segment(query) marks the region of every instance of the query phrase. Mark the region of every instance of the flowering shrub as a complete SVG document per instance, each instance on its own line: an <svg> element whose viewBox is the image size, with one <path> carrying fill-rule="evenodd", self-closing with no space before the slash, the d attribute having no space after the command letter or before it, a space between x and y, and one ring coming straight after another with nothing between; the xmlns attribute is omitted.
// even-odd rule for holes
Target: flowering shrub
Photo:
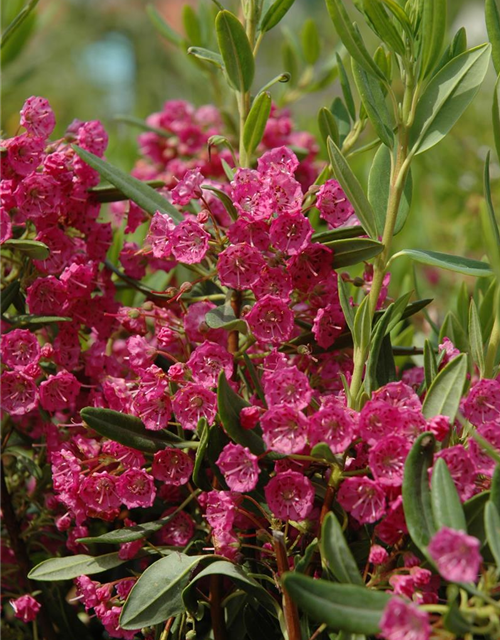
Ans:
<svg viewBox="0 0 500 640"><path fill-rule="evenodd" d="M334 62L344 96L319 112L319 127L329 154L324 162L318 139L295 128L290 113L272 103L273 82L252 93L255 60L263 35L278 24L294 1L277 0L264 12L262 2L246 0L240 18L221 7L214 20L218 53L194 46L189 50L211 73L222 72L236 98L241 127L233 132L219 109L171 100L141 125L140 158L130 176L103 160L109 138L100 122L72 121L61 139L51 140L56 116L45 98L29 97L21 110L20 133L2 142L2 477L4 628L9 637L78 638L285 638L297 640L376 636L390 640L500 637L500 409L498 280L500 276L500 242L490 195L488 161L485 173L484 236L489 263L421 249L391 253L392 238L405 224L411 199L411 161L443 138L473 99L488 69L490 45L468 49L462 30L443 51L446 2L359 2L357 8L382 43L372 58L340 0L326 0L334 26L350 57L357 99L340 56ZM441 328L430 326L423 347L401 347L400 334L429 303L408 291L397 297L390 287L390 265L401 256L477 278L459 317L450 312ZM367 196L347 161L351 154L374 149ZM488 2L487 13L495 65L500 66L500 42L496 4ZM318 59L315 24L308 22L303 34L303 56L311 68ZM168 24L161 31L176 40Z"/></svg>

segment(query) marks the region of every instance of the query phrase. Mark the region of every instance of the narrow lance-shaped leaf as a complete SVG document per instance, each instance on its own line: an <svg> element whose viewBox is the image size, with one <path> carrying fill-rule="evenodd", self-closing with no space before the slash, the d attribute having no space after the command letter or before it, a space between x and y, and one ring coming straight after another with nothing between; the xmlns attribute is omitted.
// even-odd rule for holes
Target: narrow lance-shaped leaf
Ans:
<svg viewBox="0 0 500 640"><path fill-rule="evenodd" d="M318 125L321 136L326 143L329 137L339 146L339 133L337 125L335 118L330 110L326 107L322 107L318 114Z"/></svg>
<svg viewBox="0 0 500 640"><path fill-rule="evenodd" d="M377 375L377 367L380 350L391 320L394 309L394 302L385 311L383 315L378 321L373 331L372 335L369 358L367 363L364 384L366 392L370 397L372 392L378 388Z"/></svg>
<svg viewBox="0 0 500 640"><path fill-rule="evenodd" d="M350 116L353 121L356 119L356 108L349 81L341 56L336 52L336 60L338 68L339 74L339 79L346 106Z"/></svg>
<svg viewBox="0 0 500 640"><path fill-rule="evenodd" d="M116 187L129 198L140 207L152 215L157 211L167 214L176 224L182 221L183 217L181 213L165 198L143 182L108 163L97 156L73 144L74 150L88 165L94 169L106 180Z"/></svg>
<svg viewBox="0 0 500 640"><path fill-rule="evenodd" d="M405 518L409 533L413 541L423 554L427 555L427 547L436 530L433 514L429 485L428 469L432 465L435 442L434 434L426 431L417 438L405 462L404 475L402 488L403 504Z"/></svg>
<svg viewBox="0 0 500 640"><path fill-rule="evenodd" d="M412 153L422 153L438 143L451 129L475 97L486 74L489 62L491 46L485 44L469 50L458 56L452 60L432 78L420 98L416 109L414 121L410 133L410 146Z"/></svg>
<svg viewBox="0 0 500 640"><path fill-rule="evenodd" d="M401 55L405 54L405 47L398 31L387 15L380 1L367 0L363 0L363 7L372 24L375 31L384 42L395 52Z"/></svg>
<svg viewBox="0 0 500 640"><path fill-rule="evenodd" d="M500 572L500 514L494 503L490 499L485 506L485 528L488 544L497 566L497 572Z"/></svg>
<svg viewBox="0 0 500 640"><path fill-rule="evenodd" d="M471 353L474 363L478 366L481 376L483 375L485 364L483 339L482 335L481 326L477 309L474 299L470 300L468 329L470 346L471 350Z"/></svg>
<svg viewBox="0 0 500 640"><path fill-rule="evenodd" d="M243 140L244 146L248 154L252 154L260 143L271 111L271 95L267 92L261 92L254 101L251 108L245 123L243 131Z"/></svg>
<svg viewBox="0 0 500 640"><path fill-rule="evenodd" d="M449 417L452 423L455 418L459 406L462 395L467 374L467 358L465 354L460 354L448 363L439 373L434 380L429 388L422 407L422 412L427 419L439 415L444 415Z"/></svg>
<svg viewBox="0 0 500 640"><path fill-rule="evenodd" d="M456 487L449 470L447 464L444 459L440 458L436 462L432 471L431 492L432 509L436 528L439 529L446 527L467 532L466 518Z"/></svg>
<svg viewBox="0 0 500 640"><path fill-rule="evenodd" d="M423 4L422 19L419 31L421 38L420 61L420 78L426 78L437 63L442 47L446 31L446 16L447 0L423 0Z"/></svg>
<svg viewBox="0 0 500 640"><path fill-rule="evenodd" d="M487 254L489 259L496 274L497 278L500 278L500 234L493 206L490 181L490 152L488 152L485 163L483 178L483 187L484 191L486 215L482 212L483 234Z"/></svg>
<svg viewBox="0 0 500 640"><path fill-rule="evenodd" d="M348 584L337 584L320 579L316 579L300 574L289 572L282 577L284 586L301 611L321 623L325 623L330 629L358 634L375 635L380 633L380 621L384 609L391 596L381 591L370 590L363 586Z"/></svg>
<svg viewBox="0 0 500 640"><path fill-rule="evenodd" d="M500 74L500 12L497 5L497 0L486 0L485 5L485 17L488 36L492 46L492 57L495 70L497 74Z"/></svg>
<svg viewBox="0 0 500 640"><path fill-rule="evenodd" d="M492 107L492 113L493 133L496 152L499 159L500 159L500 103L499 99L500 79L500 74L497 78L494 88L493 100Z"/></svg>
<svg viewBox="0 0 500 640"><path fill-rule="evenodd" d="M320 55L321 48L318 31L314 19L308 18L304 23L301 34L302 49L306 62L310 65L314 65L317 61Z"/></svg>
<svg viewBox="0 0 500 640"><path fill-rule="evenodd" d="M126 561L119 557L119 552L114 552L95 557L84 554L79 554L61 558L50 558L40 563L33 568L28 575L29 578L38 581L48 581L69 580L84 575L91 575L103 572L116 567L122 564Z"/></svg>
<svg viewBox="0 0 500 640"><path fill-rule="evenodd" d="M352 335L354 331L354 311L350 303L349 296L347 288L348 286L343 279L339 276L338 283L338 287L339 299L346 322Z"/></svg>
<svg viewBox="0 0 500 640"><path fill-rule="evenodd" d="M357 264L370 259L378 255L383 251L384 245L378 241L365 238L355 238L351 239L342 239L322 243L333 250L333 268L337 269L352 265Z"/></svg>
<svg viewBox="0 0 500 640"><path fill-rule="evenodd" d="M452 271L466 275L478 277L487 277L491 276L493 272L488 264L484 262L463 257L433 251L429 251L409 249L404 249L395 254L392 258L393 260L406 255L416 262Z"/></svg>
<svg viewBox="0 0 500 640"><path fill-rule="evenodd" d="M333 513L328 513L324 520L322 527L322 533L320 543L321 554L323 561L338 581L342 583L346 583L362 585L364 584L355 561L345 539L342 529L336 517Z"/></svg>
<svg viewBox="0 0 500 640"><path fill-rule="evenodd" d="M215 23L217 40L222 57L229 80L234 89L241 92L246 92L250 90L252 83L255 69L253 53L244 28L236 16L227 10L223 10L218 13Z"/></svg>
<svg viewBox="0 0 500 640"><path fill-rule="evenodd" d="M434 349L429 340L425 340L424 347L424 373L425 379L426 389L429 389L433 381L437 374L438 368L435 354Z"/></svg>
<svg viewBox="0 0 500 640"><path fill-rule="evenodd" d="M375 215L371 206L362 188L337 145L330 139L328 142L328 149L331 165L336 177L343 189L348 199L354 208L357 215L362 225L370 236L375 240L378 239L375 221Z"/></svg>
<svg viewBox="0 0 500 640"><path fill-rule="evenodd" d="M363 103L366 112L378 136L386 146L392 148L394 144L393 125L389 111L386 104L384 95L381 88L378 80L369 74L353 59L352 66L354 79Z"/></svg>
<svg viewBox="0 0 500 640"><path fill-rule="evenodd" d="M146 11L153 25L161 35L173 44L179 47L184 46L184 40L180 34L179 34L168 25L163 18L152 4L146 6Z"/></svg>
<svg viewBox="0 0 500 640"><path fill-rule="evenodd" d="M296 0L275 0L264 15L260 25L260 30L265 33L275 27L283 18Z"/></svg>

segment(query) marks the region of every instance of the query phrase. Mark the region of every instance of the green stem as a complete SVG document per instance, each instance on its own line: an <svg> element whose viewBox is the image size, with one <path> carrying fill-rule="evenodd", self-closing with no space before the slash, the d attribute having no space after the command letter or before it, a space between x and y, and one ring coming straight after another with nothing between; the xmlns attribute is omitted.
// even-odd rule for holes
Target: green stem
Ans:
<svg viewBox="0 0 500 640"><path fill-rule="evenodd" d="M497 355L500 345L500 312L497 310L492 331L486 352L484 376L486 378L493 378L494 374ZM498 309L498 298L500 295L500 291L497 287L496 297L497 303L494 307Z"/></svg>

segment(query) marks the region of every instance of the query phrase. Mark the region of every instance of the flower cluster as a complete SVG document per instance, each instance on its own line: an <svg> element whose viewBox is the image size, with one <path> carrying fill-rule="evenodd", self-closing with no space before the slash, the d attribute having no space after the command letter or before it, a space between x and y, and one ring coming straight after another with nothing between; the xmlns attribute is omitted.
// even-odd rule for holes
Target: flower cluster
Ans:
<svg viewBox="0 0 500 640"><path fill-rule="evenodd" d="M161 180L160 193L179 214L180 223L158 210L151 215L134 203L120 200L101 212L97 174L79 156L73 144L102 158L108 138L100 122L73 122L62 139L49 141L56 120L46 99L30 97L20 113L25 132L2 142L2 240L6 253L4 272L6 283L20 282L20 290L2 320L2 409L17 441L33 446L33 458L51 476L30 477L29 465L16 481L34 503L22 526L32 529L31 552L42 548L52 555L85 553L93 548L89 538L156 520L149 547L142 537L119 543L119 560L133 562L137 574L151 563L151 549L195 551L239 561L248 553L273 577L277 563L271 551L272 530L286 528L292 567L318 534L325 510L344 515L350 537L368 543L366 570L372 586L393 593L380 625L385 638L427 640L432 630L428 614L417 605L438 603L442 581L475 582L482 567L478 540L464 532L442 527L428 545L435 571L408 550L408 531L402 501L403 469L413 443L424 431L432 433L463 502L488 487L495 464L463 427L465 420L494 447L500 448L500 381L473 378L460 408L464 423L440 415L427 419L422 410L423 369L414 366L372 393L358 412L350 407L346 392L353 370L349 333L340 301L334 251L316 236L308 214L315 208L324 227L331 230L359 225L354 210L338 182L330 178L318 187L317 146L311 135L294 131L289 114L272 107L255 168L235 168L230 149L207 150L210 138L223 132L222 116L212 105L198 108L181 101L169 102L146 122L154 130L140 135L141 158L132 173L141 180ZM101 584L84 575L76 579L77 602L99 618L110 637L135 638L140 631L122 629L118 618L136 579L123 571L116 581ZM84 407L114 411L136 419L126 439L126 427L106 432L78 415ZM10 601L16 617L26 622L34 620L42 605L29 594ZM11 240L41 241L48 249L46 258L28 260ZM16 590L16 559L4 538L6 584ZM440 368L460 353L447 338L441 346ZM112 234L118 227L126 234L121 247ZM362 284L369 291L372 275L368 265ZM121 266L107 260L112 243ZM377 305L385 307L388 277ZM301 162L291 147L302 148ZM361 299L347 301L355 310ZM21 307L24 325L15 314Z"/></svg>

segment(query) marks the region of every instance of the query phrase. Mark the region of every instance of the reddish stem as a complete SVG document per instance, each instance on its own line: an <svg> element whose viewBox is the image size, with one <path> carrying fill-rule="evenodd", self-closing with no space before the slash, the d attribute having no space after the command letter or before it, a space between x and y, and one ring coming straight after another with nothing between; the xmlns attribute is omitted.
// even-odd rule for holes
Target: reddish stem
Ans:
<svg viewBox="0 0 500 640"><path fill-rule="evenodd" d="M299 618L297 608L284 587L282 585L283 601L283 607L285 622L289 640L301 640L301 635ZM283 532L273 531L273 545L277 561L278 573L280 577L285 573L289 571L289 566L287 553L285 545Z"/></svg>

